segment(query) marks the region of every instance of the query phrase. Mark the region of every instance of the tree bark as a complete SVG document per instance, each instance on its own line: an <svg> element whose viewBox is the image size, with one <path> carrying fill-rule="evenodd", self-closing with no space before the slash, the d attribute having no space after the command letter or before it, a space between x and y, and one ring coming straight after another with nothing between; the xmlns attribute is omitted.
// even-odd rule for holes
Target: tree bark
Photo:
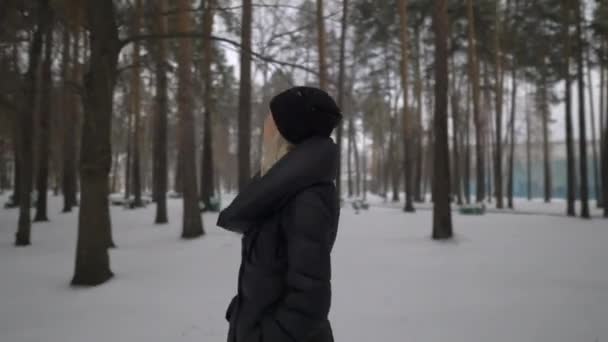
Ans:
<svg viewBox="0 0 608 342"><path fill-rule="evenodd" d="M605 86L606 82L604 66L600 62L599 67L600 78L599 97L599 145L600 170L601 198L602 201L598 204L602 207L605 207L608 200L603 192L604 184L608 180L608 176L604 176L607 170L603 168L602 163L603 163L604 141L604 117L608 112L608 106L604 106L608 103L608 93L604 93ZM599 56L601 60L605 52L605 43L602 39Z"/></svg>
<svg viewBox="0 0 608 342"><path fill-rule="evenodd" d="M449 239L453 236L451 213L449 197L450 185L449 156L447 119L448 95L448 50L447 46L448 26L447 0L436 0L433 21L433 26L435 34L435 105L434 132L435 132L434 151L433 196L433 226L432 239Z"/></svg>
<svg viewBox="0 0 608 342"><path fill-rule="evenodd" d="M550 140L549 123L550 117L548 98L548 87L545 74L547 70L542 70L541 83L537 90L539 94L537 99L542 121L543 152L544 188L544 199L546 203L550 203L552 196L552 185L551 162Z"/></svg>
<svg viewBox="0 0 608 342"><path fill-rule="evenodd" d="M458 135L460 119L460 92L456 84L456 70L453 56L451 59L451 73L452 77L451 82L451 91L452 135L453 142L452 145L453 161L452 159L453 180L451 184L452 186L451 192L452 196L456 196L457 205L462 205L462 193L460 185L461 184L460 177L460 164Z"/></svg>
<svg viewBox="0 0 608 342"><path fill-rule="evenodd" d="M527 196L528 200L532 200L531 175L531 125L530 114L528 111L525 116L526 122L526 174L527 172L526 180ZM528 109L526 107L526 112Z"/></svg>
<svg viewBox="0 0 608 342"><path fill-rule="evenodd" d="M563 73L565 93L565 118L566 140L567 172L567 209L566 211L568 216L575 216L575 161L573 141L571 103L571 80L570 71L571 45L569 29L571 24L571 8L569 4L570 0L561 0L562 14L562 34L564 41L564 62Z"/></svg>
<svg viewBox="0 0 608 342"><path fill-rule="evenodd" d="M178 103L180 141L180 150L183 184L183 215L182 238L195 238L204 234L203 224L198 203L198 193L195 158L195 119L193 114L192 73L192 41L189 37L180 40L178 51L178 92L177 97ZM179 9L178 20L178 32L189 32L192 27L192 20L189 13L191 9L189 0L179 0L178 5ZM245 3L250 0L244 0Z"/></svg>
<svg viewBox="0 0 608 342"><path fill-rule="evenodd" d="M64 28L63 76L62 103L63 121L62 161L63 161L62 173L63 211L64 213L71 212L76 203L76 135L75 135L77 99L70 89L70 82L77 82L77 76L78 52L79 35L77 32L70 40L70 33L67 28Z"/></svg>
<svg viewBox="0 0 608 342"><path fill-rule="evenodd" d="M583 41L581 23L584 19L581 12L581 1L576 1L576 23L577 47L577 66L579 119L579 148L580 182L581 217L586 218L590 218L590 215L588 201L588 184L587 161L587 143L586 132L585 109L585 101L584 92L585 88L584 81Z"/></svg>
<svg viewBox="0 0 608 342"><path fill-rule="evenodd" d="M507 190L507 205L509 209L514 209L513 193L514 189L514 171L515 149L516 143L517 145L515 130L515 125L517 110L517 93L518 89L517 74L517 57L513 55L511 70L511 111L509 121L509 133L510 137L509 142L508 169Z"/></svg>
<svg viewBox="0 0 608 342"><path fill-rule="evenodd" d="M21 188L22 183L21 180L21 146L20 148L21 140L21 122L20 118L15 118L12 123L13 127L12 128L13 137L12 135L14 164L13 173L13 192L10 198L9 204L9 208L14 208L20 206ZM17 62L15 57L14 66L16 70L17 68L16 64Z"/></svg>
<svg viewBox="0 0 608 342"><path fill-rule="evenodd" d="M349 198L353 196L353 189L352 168L352 139L351 129L352 127L352 117L349 117L348 121L347 144L347 193Z"/></svg>
<svg viewBox="0 0 608 342"><path fill-rule="evenodd" d="M408 61L409 57L408 38L408 11L407 13L408 0L399 0L398 7L400 22L401 63L400 67L401 75L401 86L403 94L402 125L403 123L403 151L404 161L403 159L404 176L405 204L403 210L406 212L414 212L412 184L412 170L410 157L411 141L410 143L411 133L411 123L409 111L408 85Z"/></svg>
<svg viewBox="0 0 608 342"><path fill-rule="evenodd" d="M469 80L467 86L465 126L464 132L465 140L465 153L464 178L463 182L465 199L467 204L471 204L471 145L470 141L471 113L471 83Z"/></svg>
<svg viewBox="0 0 608 342"><path fill-rule="evenodd" d="M503 184L502 149L502 122L503 100L503 85L504 75L502 63L502 54L500 40L501 29L500 12L499 8L501 2L497 0L495 7L495 28L494 39L495 61L495 136L494 167L494 175L496 202L496 207L501 210L504 206L503 199Z"/></svg>
<svg viewBox="0 0 608 342"><path fill-rule="evenodd" d="M133 114L131 110L128 110L127 115L126 140L126 146L125 173L125 191L124 198L129 199L131 195L132 191L132 160L133 150L132 146L133 142L133 132L132 128ZM125 107L129 108L128 102Z"/></svg>
<svg viewBox="0 0 608 342"><path fill-rule="evenodd" d="M140 66L141 62L140 53L140 41L135 41L133 45L133 67L131 71L131 90L130 94L131 104L131 113L134 123L132 142L132 149L133 159L131 165L132 189L134 197L132 207L143 207L142 198L141 149L141 132L142 128L141 121L141 85L140 74L141 70ZM139 34L140 30L143 13L142 0L135 0L135 21L132 25L132 34L135 35Z"/></svg>
<svg viewBox="0 0 608 342"><path fill-rule="evenodd" d="M9 188L8 177L7 172L6 149L6 141L3 136L2 138L0 135L0 194L4 192L5 190Z"/></svg>
<svg viewBox="0 0 608 342"><path fill-rule="evenodd" d="M24 78L24 84L22 89L23 95L23 104L21 113L19 116L19 139L20 185L19 212L18 227L15 238L15 246L25 246L30 245L31 223L30 209L31 205L32 177L32 167L33 143L32 132L37 98L36 87L36 78L42 47L42 35L49 23L49 19L46 14L49 12L49 4L48 0L39 0L37 4L38 26L33 35L30 45L28 68Z"/></svg>
<svg viewBox="0 0 608 342"><path fill-rule="evenodd" d="M213 29L214 12L215 0L207 0L205 3L205 9L203 15L203 64L201 69L204 86L203 93L204 108L203 145L202 151L201 180L201 198L205 208L211 208L211 199L214 195L214 167L212 127L213 123L213 115L215 111L214 100L212 95L213 89L213 81L211 71L211 67L213 60L213 44L211 37Z"/></svg>
<svg viewBox="0 0 608 342"><path fill-rule="evenodd" d="M72 281L72 285L98 285L113 277L107 249L113 244L111 236L111 222L108 203L108 177L111 165L111 124L113 104L113 93L116 80L118 56L120 51L120 43L115 18L114 6L111 0L89 0L85 3L87 22L90 32L90 54L89 69L85 77L85 92L83 98L84 115L80 167L81 191L82 195L78 226L78 238L76 252L75 272Z"/></svg>
<svg viewBox="0 0 608 342"><path fill-rule="evenodd" d="M239 99L238 141L238 150L239 190L242 190L248 182L250 177L250 172L251 128L251 37L252 15L252 5L251 0L242 0L242 17L241 40L242 47L240 54L240 76Z"/></svg>
<svg viewBox="0 0 608 342"><path fill-rule="evenodd" d="M155 136L153 148L154 150L154 179L156 192L155 197L156 209L155 224L162 224L168 222L167 208L167 199L166 197L168 184L167 163L167 149L168 139L167 135L168 117L168 105L166 61L166 42L160 38L155 44L154 58L155 62L156 87L155 100L156 105L155 112L154 128ZM163 14L166 10L166 0L156 0L155 5L155 23L154 28L158 34L164 34L167 30L167 24Z"/></svg>
<svg viewBox="0 0 608 342"><path fill-rule="evenodd" d="M467 0L468 36L468 51L469 79L472 83L473 99L473 117L475 126L476 142L476 202L482 202L485 198L485 174L484 170L485 164L484 147L485 143L484 139L485 129L480 111L480 97L479 62L477 56L477 49L475 29L475 21L473 9L473 0Z"/></svg>
<svg viewBox="0 0 608 342"><path fill-rule="evenodd" d="M40 117L38 147L38 168L36 184L37 190L36 212L34 222L48 221L47 208L48 185L49 171L49 156L51 152L50 145L50 125L52 113L51 93L53 88L52 71L53 31L54 14L52 8L48 7L48 12L44 14L47 18L48 22L45 29L44 56L41 73L42 73L40 91Z"/></svg>
<svg viewBox="0 0 608 342"><path fill-rule="evenodd" d="M416 153L414 177L414 193L415 201L419 202L423 202L422 193L422 174L424 158L423 155L423 151L424 133L422 121L422 74L421 70L422 58L422 54L420 40L420 29L415 27L415 45L416 49L414 90L416 98L416 129L414 134Z"/></svg>
<svg viewBox="0 0 608 342"><path fill-rule="evenodd" d="M594 87L592 83L591 72L591 61L588 50L586 52L585 57L586 67L586 73L588 85L587 87L589 96L588 100L589 100L591 132L591 138L592 144L591 144L593 160L592 167L593 167L594 187L594 191L597 207L600 208L602 203L601 180L598 173L599 169L598 160L597 139L596 130L595 113L593 99L595 98L593 90Z"/></svg>

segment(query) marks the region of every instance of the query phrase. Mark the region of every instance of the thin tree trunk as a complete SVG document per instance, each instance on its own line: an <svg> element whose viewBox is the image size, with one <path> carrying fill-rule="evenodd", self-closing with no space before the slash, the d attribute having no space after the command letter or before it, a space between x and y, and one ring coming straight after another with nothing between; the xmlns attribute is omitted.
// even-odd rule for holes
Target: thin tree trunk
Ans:
<svg viewBox="0 0 608 342"><path fill-rule="evenodd" d="M454 176L452 183L452 187L451 192L453 196L456 196L457 205L462 205L462 193L460 185L461 184L460 177L460 165L459 148L458 137L460 114L459 115L460 97L460 93L456 85L456 70L453 56L451 59L451 73L452 77L451 84L451 89L452 135L453 142L452 143L452 154L453 152L452 168Z"/></svg>
<svg viewBox="0 0 608 342"><path fill-rule="evenodd" d="M595 113L593 100L594 98L593 85L591 75L591 62L589 52L587 52L585 61L587 66L586 71L588 86L589 101L590 115L592 147L593 162L594 192L596 200L596 204L599 209L602 203L601 188L601 180L598 173L599 169L598 160L597 142L596 130Z"/></svg>
<svg viewBox="0 0 608 342"><path fill-rule="evenodd" d="M70 45L70 33L66 27L64 32L63 91L62 97L63 125L63 140L62 157L63 161L62 174L62 190L64 198L63 209L64 213L71 212L76 203L76 178L77 174L76 157L76 136L75 132L76 120L76 112L78 104L76 96L71 92L69 82L77 82L78 72L78 54L79 34L76 32L71 40L71 48Z"/></svg>
<svg viewBox="0 0 608 342"><path fill-rule="evenodd" d="M527 196L528 200L532 200L532 193L531 182L532 182L531 175L531 125L530 114L528 111L525 116L526 120L526 170L527 174L526 179ZM526 106L526 112L528 109Z"/></svg>
<svg viewBox="0 0 608 342"><path fill-rule="evenodd" d="M352 139L351 141L352 136L351 132L352 126L352 116L348 118L347 149L347 194L350 199L353 195L353 187L352 170L351 166L352 162Z"/></svg>
<svg viewBox="0 0 608 342"><path fill-rule="evenodd" d="M562 23L562 34L565 46L564 51L564 62L563 73L565 93L565 118L566 140L567 172L567 216L576 216L575 203L575 160L573 140L572 115L571 110L572 106L570 66L571 54L571 44L569 30L571 23L571 9L569 5L570 0L561 0L563 25Z"/></svg>
<svg viewBox="0 0 608 342"><path fill-rule="evenodd" d="M142 193L141 154L141 120L140 115L141 95L140 66L141 62L140 53L140 45L139 41L135 41L133 45L133 63L134 67L131 71L131 92L130 96L131 102L131 114L134 120L134 127L132 145L133 160L131 165L132 169L132 189L134 197L132 207L142 207L143 205L141 197ZM141 0L135 0L135 23L132 25L133 35L139 34L140 30L143 11Z"/></svg>
<svg viewBox="0 0 608 342"><path fill-rule="evenodd" d="M542 117L543 154L544 176L544 199L546 203L550 203L552 196L551 162L549 127L549 114L548 93L545 71L542 71L542 83L537 91L540 93L538 98L540 109L540 113Z"/></svg>
<svg viewBox="0 0 608 342"><path fill-rule="evenodd" d="M608 180L608 176L604 176L607 170L603 168L602 164L603 160L604 146L604 116L608 114L608 106L605 105L608 104L608 94L604 92L606 82L604 66L600 62L599 67L600 78L599 97L599 138L600 172L600 182L601 186L600 191L602 192L601 199L602 201L598 204L602 207L605 207L608 200L605 195L603 191L604 185ZM604 53L605 46L604 41L602 41L600 49L600 60Z"/></svg>
<svg viewBox="0 0 608 342"><path fill-rule="evenodd" d="M477 49L475 27L475 23L472 0L467 0L468 36L468 53L469 75L469 79L472 83L473 97L473 117L475 126L476 140L476 202L482 202L485 198L485 174L484 170L485 164L484 147L485 143L484 139L485 129L481 116L480 107L479 62L477 56Z"/></svg>
<svg viewBox="0 0 608 342"><path fill-rule="evenodd" d="M490 75L488 63L484 61L482 70L483 80L482 94L483 98L484 114L487 116L483 118L484 122L484 132L483 139L489 144L485 150L485 162L484 167L486 168L485 173L486 177L485 182L487 189L487 202L492 203L495 194L493 190L493 162L494 164L493 152L495 144L495 139L494 130L492 125L485 125L486 120L491 123L493 122L492 100L491 96Z"/></svg>
<svg viewBox="0 0 608 342"><path fill-rule="evenodd" d="M415 201L419 202L423 202L422 195L422 173L424 157L423 156L423 146L424 136L422 120L422 74L421 70L422 58L421 53L422 55L420 40L420 32L419 28L415 28L415 40L416 54L414 90L416 98L416 130L414 135L415 141L416 153L414 183L414 193Z"/></svg>
<svg viewBox="0 0 608 342"><path fill-rule="evenodd" d="M466 141L465 152L464 179L464 188L466 203L469 204L471 203L471 145L470 141L471 113L471 83L469 80L467 85L466 108L466 115L465 122L466 120L465 133L464 132Z"/></svg>
<svg viewBox="0 0 608 342"><path fill-rule="evenodd" d="M33 35L30 45L28 68L24 78L23 95L24 100L19 120L19 133L20 189L18 229L15 238L15 246L25 246L30 245L31 221L30 211L31 203L32 179L32 165L33 143L32 133L37 97L36 88L36 79L42 47L42 39L43 33L49 24L49 19L46 14L49 12L49 5L48 0L39 0L37 4L38 26Z"/></svg>
<svg viewBox="0 0 608 342"><path fill-rule="evenodd" d="M4 138L0 136L0 194L2 194L8 187L9 186L8 181L7 169L6 152L6 142Z"/></svg>
<svg viewBox="0 0 608 342"><path fill-rule="evenodd" d="M155 136L153 148L154 149L155 183L156 195L155 199L156 205L156 209L155 224L163 224L168 222L166 193L168 185L167 156L168 104L166 62L166 42L160 38L155 44L155 56L156 92L155 97L156 107L154 125ZM166 0L156 0L155 29L158 34L164 34L167 30L167 25L166 20L163 14L166 9Z"/></svg>
<svg viewBox="0 0 608 342"><path fill-rule="evenodd" d="M353 129L352 145L354 157L355 175L355 194L358 198L359 197L361 192L360 184L361 180L360 167L360 162L359 151L357 145L357 141L355 129Z"/></svg>
<svg viewBox="0 0 608 342"><path fill-rule="evenodd" d="M132 144L133 139L132 128L132 124L133 118L132 111L128 110L127 116L126 139L126 149L125 172L125 199L129 199L131 195L132 189L132 149L133 151Z"/></svg>
<svg viewBox="0 0 608 342"><path fill-rule="evenodd" d="M581 26L584 19L581 12L581 3L577 1L576 4L576 21L577 49L577 68L578 90L579 120L579 152L580 174L580 191L581 213L581 217L586 218L590 218L590 215L588 201L588 184L587 161L587 143L586 132L585 109L585 101L584 92L585 88L584 83L583 39Z"/></svg>
<svg viewBox="0 0 608 342"><path fill-rule="evenodd" d="M393 187L392 194L392 201L397 203L400 199L400 179L402 174L397 160L397 156L399 152L396 139L395 140L397 126L395 121L396 117L392 117L391 119L390 138L389 144L390 148L389 153L389 158L391 158L390 167L392 175L392 183Z"/></svg>
<svg viewBox="0 0 608 342"><path fill-rule="evenodd" d="M433 21L435 36L435 108L434 129L435 135L433 189L433 226L432 239L449 239L453 236L451 213L449 197L450 183L447 112L448 108L448 48L447 43L448 27L447 0L436 0Z"/></svg>
<svg viewBox="0 0 608 342"><path fill-rule="evenodd" d="M86 17L91 36L90 43L91 47L90 54L89 69L85 77L85 93L83 98L84 116L80 165L80 173L82 198L79 212L78 237L76 252L75 272L72 281L72 285L95 285L103 283L113 276L107 249L113 244L111 236L111 223L108 202L108 176L111 165L111 124L113 104L113 93L116 80L118 57L120 50L120 44L115 18L114 6L111 0L86 1Z"/></svg>
<svg viewBox="0 0 608 342"><path fill-rule="evenodd" d="M213 89L213 81L211 71L211 67L213 60L213 44L211 38L213 27L215 0L207 0L205 3L205 10L203 14L203 34L204 38L202 74L204 85L204 115L202 163L201 170L202 170L201 185L201 198L206 209L211 207L211 199L214 195L214 168L212 127L213 123L214 105L214 100L212 95Z"/></svg>
<svg viewBox="0 0 608 342"><path fill-rule="evenodd" d="M239 102L238 138L239 190L242 190L248 182L250 177L250 172L251 128L251 36L252 14L252 5L251 0L242 0L242 19L241 38L240 75Z"/></svg>
<svg viewBox="0 0 608 342"><path fill-rule="evenodd" d="M408 0L399 0L398 5L399 5L400 31L401 55L401 86L403 94L403 110L402 114L403 134L403 156L405 201L404 212L414 212L412 184L412 165L410 156L411 144L411 123L409 110L408 73L408 62L409 57L408 44L408 11L407 13Z"/></svg>
<svg viewBox="0 0 608 342"><path fill-rule="evenodd" d="M204 231L198 202L198 198L195 156L195 119L193 114L192 73L192 39L180 39L177 57L178 57L178 92L177 97L178 103L180 141L180 150L183 184L183 209L182 238L194 238L203 235ZM178 32L189 32L192 28L192 20L190 14L191 7L189 0L179 0L178 5L179 11L177 24ZM245 4L250 0L244 0Z"/></svg>
<svg viewBox="0 0 608 342"><path fill-rule="evenodd" d="M496 207L501 210L504 206L503 201L503 185L502 152L502 122L503 100L503 87L504 73L502 64L502 54L500 42L501 29L500 14L500 10L499 9L501 2L497 0L495 7L495 31L494 36L495 58L495 131L496 139L495 137L494 166L494 175L496 202Z"/></svg>
<svg viewBox="0 0 608 342"><path fill-rule="evenodd" d="M514 209L513 197L514 185L514 169L515 149L516 143L517 145L515 130L515 125L517 110L517 91L518 87L517 76L517 57L513 56L511 71L511 110L509 122L509 129L510 139L508 162L508 166L507 201L508 201L507 205L509 209Z"/></svg>
<svg viewBox="0 0 608 342"><path fill-rule="evenodd" d="M48 185L49 171L50 137L50 125L52 113L51 94L53 88L52 71L53 29L54 15L50 6L48 12L44 14L48 17L48 24L45 30L45 38L44 59L42 65L42 76L40 90L40 119L38 144L38 168L36 184L37 188L36 214L35 215L34 222L48 221L47 208Z"/></svg>

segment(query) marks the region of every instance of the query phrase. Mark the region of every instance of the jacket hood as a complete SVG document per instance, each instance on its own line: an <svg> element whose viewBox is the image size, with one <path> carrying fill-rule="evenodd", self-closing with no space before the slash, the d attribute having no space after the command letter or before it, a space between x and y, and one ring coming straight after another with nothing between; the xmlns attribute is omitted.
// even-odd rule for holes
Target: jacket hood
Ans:
<svg viewBox="0 0 608 342"><path fill-rule="evenodd" d="M217 225L223 228L236 232L243 233L258 222L269 216L281 207L293 196L302 190L315 184L333 182L337 176L338 156L337 146L331 138L319 137L311 137L296 146L282 158L263 176L256 174L251 181L237 196L228 207L222 210L218 218Z"/></svg>

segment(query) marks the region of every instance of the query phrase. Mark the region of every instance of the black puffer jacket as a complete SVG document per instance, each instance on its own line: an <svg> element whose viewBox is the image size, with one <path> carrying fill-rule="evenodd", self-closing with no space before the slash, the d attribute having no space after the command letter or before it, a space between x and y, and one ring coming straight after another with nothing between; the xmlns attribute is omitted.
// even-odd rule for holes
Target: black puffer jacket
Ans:
<svg viewBox="0 0 608 342"><path fill-rule="evenodd" d="M327 318L331 300L331 274L330 255L336 236L339 214L339 205L334 183L337 167L337 147L330 138L315 137L302 142L280 160L262 177L256 176L252 181L219 216L218 226L243 234L242 243L242 260L239 273L238 292L229 305L226 316L230 324L228 342L332 342L333 338L330 324Z"/></svg>

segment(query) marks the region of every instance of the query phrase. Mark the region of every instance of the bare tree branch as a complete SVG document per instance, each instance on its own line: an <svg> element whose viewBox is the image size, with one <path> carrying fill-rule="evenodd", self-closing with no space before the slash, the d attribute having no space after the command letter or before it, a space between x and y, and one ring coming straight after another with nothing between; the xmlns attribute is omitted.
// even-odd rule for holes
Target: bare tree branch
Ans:
<svg viewBox="0 0 608 342"><path fill-rule="evenodd" d="M175 32L164 34L146 34L134 35L121 40L121 48L136 41L155 39L191 38L203 38L203 32ZM269 56L263 55L254 51L248 51L257 59L269 63L283 66L287 66L302 70L318 76L318 71L299 64L292 63L275 59ZM231 45L240 49L242 49L242 45L238 42L225 37L211 36L211 39L217 41Z"/></svg>

